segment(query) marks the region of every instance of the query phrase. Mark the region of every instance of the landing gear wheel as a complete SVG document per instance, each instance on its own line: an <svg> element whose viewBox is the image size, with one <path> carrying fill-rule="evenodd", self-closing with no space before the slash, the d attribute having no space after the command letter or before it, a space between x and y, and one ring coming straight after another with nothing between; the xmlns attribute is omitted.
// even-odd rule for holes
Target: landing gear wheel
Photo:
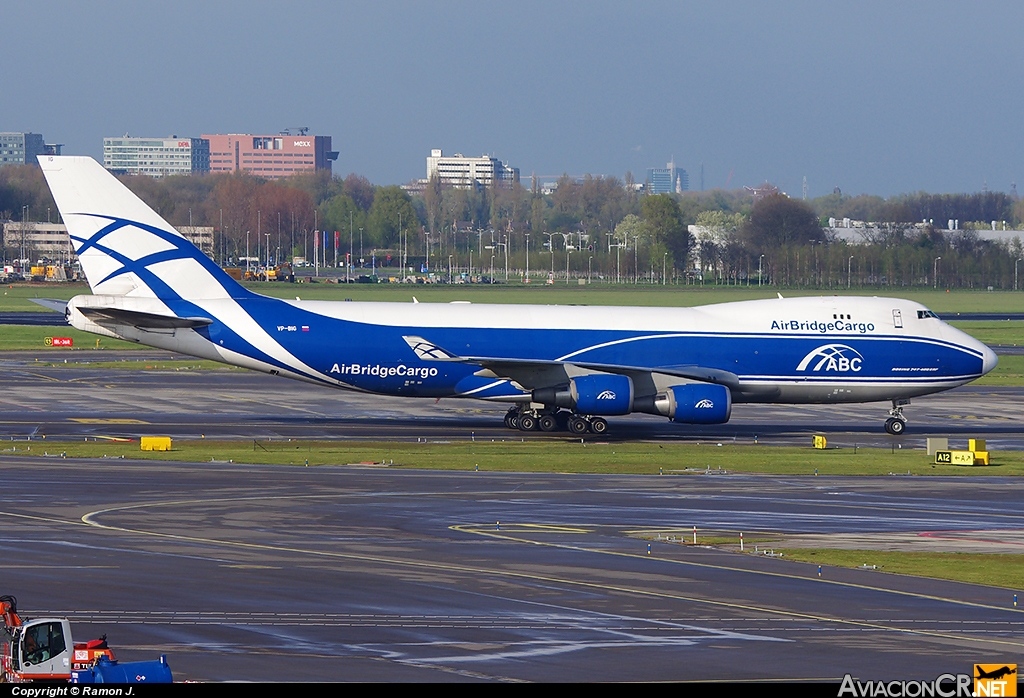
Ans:
<svg viewBox="0 0 1024 698"><path fill-rule="evenodd" d="M529 413L524 413L519 415L518 420L518 426L521 431L532 431L537 429L537 418Z"/></svg>
<svg viewBox="0 0 1024 698"><path fill-rule="evenodd" d="M577 435L586 433L589 429L588 421L579 415L575 415L570 417L568 423L568 428L570 432Z"/></svg>
<svg viewBox="0 0 1024 698"><path fill-rule="evenodd" d="M905 421L895 418L888 418L885 423L885 428L886 432L892 435L898 436L904 433L906 426Z"/></svg>
<svg viewBox="0 0 1024 698"><path fill-rule="evenodd" d="M513 429L518 429L518 412L515 410L509 410L504 417L504 423L506 428Z"/></svg>
<svg viewBox="0 0 1024 698"><path fill-rule="evenodd" d="M557 430L559 426L558 421L554 415L550 414L545 414L540 416L538 422L541 431L548 432L552 432Z"/></svg>
<svg viewBox="0 0 1024 698"><path fill-rule="evenodd" d="M608 429L608 424L606 420L600 417L595 417L590 420L589 427L591 432L598 435L606 433Z"/></svg>

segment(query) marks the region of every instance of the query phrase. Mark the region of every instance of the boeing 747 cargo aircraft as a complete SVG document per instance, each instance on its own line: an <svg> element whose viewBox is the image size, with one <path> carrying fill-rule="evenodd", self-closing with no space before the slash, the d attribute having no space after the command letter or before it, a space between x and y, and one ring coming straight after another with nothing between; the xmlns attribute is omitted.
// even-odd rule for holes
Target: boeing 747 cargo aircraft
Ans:
<svg viewBox="0 0 1024 698"><path fill-rule="evenodd" d="M902 434L906 423L903 411L911 398L962 386L992 370L998 359L989 347L943 322L924 306L908 300L858 297L779 298L684 308L591 307L417 303L380 303L283 300L262 296L241 286L94 160L84 157L39 156L39 161L93 292L69 300L65 312L70 323L81 330L327 386L409 398L458 397L512 403L504 422L514 429L603 433L609 428L606 417L643 412L684 424L727 423L734 403L892 403L884 426L890 434Z"/></svg>

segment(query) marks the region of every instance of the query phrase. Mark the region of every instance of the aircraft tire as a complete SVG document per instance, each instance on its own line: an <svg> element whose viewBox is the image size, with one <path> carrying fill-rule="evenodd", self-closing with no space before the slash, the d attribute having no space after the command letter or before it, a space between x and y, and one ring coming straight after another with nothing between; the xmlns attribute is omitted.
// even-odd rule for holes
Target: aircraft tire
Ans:
<svg viewBox="0 0 1024 698"><path fill-rule="evenodd" d="M902 420L894 418L888 418L885 423L885 428L886 432L892 435L898 436L903 434L907 424Z"/></svg>
<svg viewBox="0 0 1024 698"><path fill-rule="evenodd" d="M556 431L559 427L558 421L553 414L545 414L540 416L538 421L541 431L548 432Z"/></svg>
<svg viewBox="0 0 1024 698"><path fill-rule="evenodd" d="M563 410L558 412L554 415L559 429L564 431L568 429L568 424L570 416L569 412Z"/></svg>
<svg viewBox="0 0 1024 698"><path fill-rule="evenodd" d="M595 417L590 420L589 428L592 433L600 435L606 433L608 429L608 424L606 420L600 417Z"/></svg>
<svg viewBox="0 0 1024 698"><path fill-rule="evenodd" d="M521 431L532 431L537 429L537 418L528 413L524 413L518 416L518 426Z"/></svg>
<svg viewBox="0 0 1024 698"><path fill-rule="evenodd" d="M588 421L581 416L575 415L570 417L568 423L568 428L570 432L577 435L586 433L589 429Z"/></svg>
<svg viewBox="0 0 1024 698"><path fill-rule="evenodd" d="M505 415L504 419L504 423L506 428L513 429L518 429L518 415L512 412L510 412Z"/></svg>

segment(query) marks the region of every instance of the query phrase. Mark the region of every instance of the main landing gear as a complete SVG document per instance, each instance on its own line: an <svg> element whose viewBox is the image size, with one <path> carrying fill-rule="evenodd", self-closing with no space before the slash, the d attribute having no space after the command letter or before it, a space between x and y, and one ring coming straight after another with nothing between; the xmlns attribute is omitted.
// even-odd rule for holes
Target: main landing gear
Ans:
<svg viewBox="0 0 1024 698"><path fill-rule="evenodd" d="M885 429L887 433L896 436L902 435L905 430L907 421L903 414L903 408L911 403L909 400L892 400L893 407L889 412L890 416L885 423Z"/></svg>
<svg viewBox="0 0 1024 698"><path fill-rule="evenodd" d="M505 426L510 429L517 429L521 431L531 431L538 430L546 432L565 431L578 435L587 433L604 434L608 431L608 422L602 417L582 415L562 410L546 410L524 409L514 407L509 409L504 418Z"/></svg>

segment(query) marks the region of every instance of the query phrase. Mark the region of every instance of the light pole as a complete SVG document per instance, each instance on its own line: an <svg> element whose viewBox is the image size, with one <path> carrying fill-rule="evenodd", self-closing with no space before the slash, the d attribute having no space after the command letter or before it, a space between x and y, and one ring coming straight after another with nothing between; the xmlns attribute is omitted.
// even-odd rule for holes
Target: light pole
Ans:
<svg viewBox="0 0 1024 698"><path fill-rule="evenodd" d="M933 288L937 290L937 263L943 258L940 256L935 258L933 265Z"/></svg>
<svg viewBox="0 0 1024 698"><path fill-rule="evenodd" d="M21 257L19 264L22 270L24 279L25 239L25 237L27 214L27 205L23 205L23 214L21 230Z"/></svg>
<svg viewBox="0 0 1024 698"><path fill-rule="evenodd" d="M570 255L572 250L570 246L566 244L566 282L567 286L569 285L570 275Z"/></svg>
<svg viewBox="0 0 1024 698"><path fill-rule="evenodd" d="M1018 291L1018 263L1023 260L1019 258L1015 260L1014 290L1014 291Z"/></svg>
<svg viewBox="0 0 1024 698"><path fill-rule="evenodd" d="M639 275L638 260L638 246L639 236L634 236L634 285L638 284ZM628 239L627 244L628 246Z"/></svg>
<svg viewBox="0 0 1024 698"><path fill-rule="evenodd" d="M552 281L554 277L553 266L553 234L547 233L542 234L549 239L546 244L548 246L551 257L551 277Z"/></svg>
<svg viewBox="0 0 1024 698"><path fill-rule="evenodd" d="M855 257L851 255L848 260L848 291L851 287L852 271L852 259Z"/></svg>
<svg viewBox="0 0 1024 698"><path fill-rule="evenodd" d="M525 279L525 283L529 283L529 233L525 233L526 255L526 262Z"/></svg>
<svg viewBox="0 0 1024 698"><path fill-rule="evenodd" d="M588 280L587 278L588 285L592 283L592 262L593 256L591 255L588 260Z"/></svg>
<svg viewBox="0 0 1024 698"><path fill-rule="evenodd" d="M758 269L759 281L758 283L759 289L762 285L762 262L765 255L761 254L759 257L759 262Z"/></svg>
<svg viewBox="0 0 1024 698"><path fill-rule="evenodd" d="M453 273L453 256L449 254L449 284L454 284Z"/></svg>
<svg viewBox="0 0 1024 698"><path fill-rule="evenodd" d="M667 252L663 254L663 264L662 285L665 286L666 284Z"/></svg>

